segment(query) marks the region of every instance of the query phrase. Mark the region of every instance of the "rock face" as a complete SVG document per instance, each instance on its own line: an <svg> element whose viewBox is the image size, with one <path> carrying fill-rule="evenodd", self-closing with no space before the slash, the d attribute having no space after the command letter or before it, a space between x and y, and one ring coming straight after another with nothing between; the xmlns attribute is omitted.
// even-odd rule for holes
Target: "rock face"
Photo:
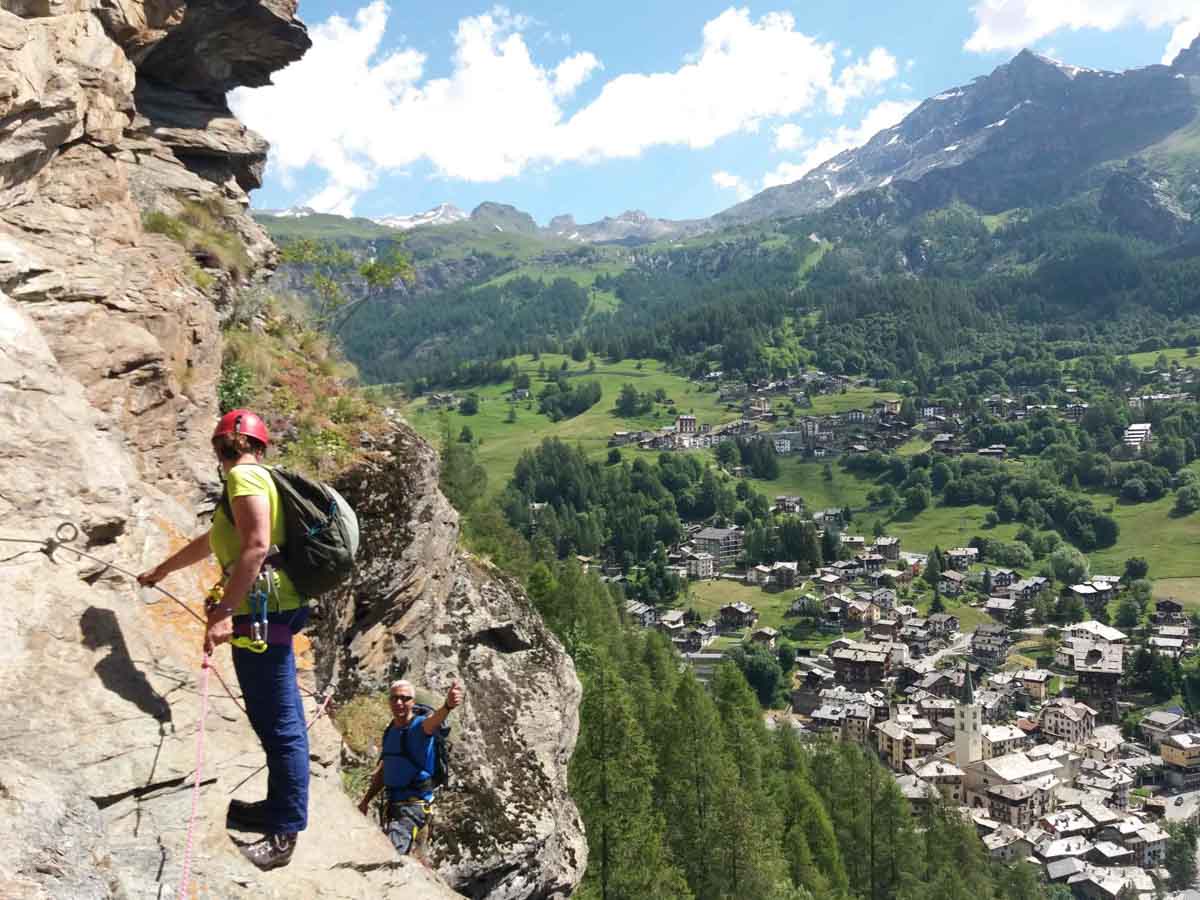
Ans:
<svg viewBox="0 0 1200 900"><path fill-rule="evenodd" d="M1159 243L1176 243L1188 234L1192 224L1191 218L1172 194L1168 178L1164 174L1152 171L1139 161L1135 160L1109 178L1105 183L1100 200L1100 209L1111 217L1119 230Z"/></svg>
<svg viewBox="0 0 1200 900"><path fill-rule="evenodd" d="M208 443L221 355L219 319L234 290L270 270L275 247L246 213L247 192L258 185L268 148L229 113L222 94L236 84L259 84L306 49L309 40L289 1L0 0L0 539L0 805L0 896L19 898L155 898L176 893L190 839L193 892L207 896L448 898L456 895L423 866L396 859L386 838L356 810L339 783L340 738L325 717L312 725L313 776L310 823L290 867L263 875L240 856L223 820L230 795L253 799L265 790L258 742L216 673L238 694L227 648L218 652L210 678L198 816L191 837L188 828L203 693L199 625L172 601L146 602L125 577L101 564L22 540L45 541L64 520L80 527L74 549L139 572L202 529L195 510L214 489L215 469ZM446 820L461 816L459 844L445 852L446 875L502 897L551 896L569 890L582 872L581 837L562 784L572 744L578 687L569 662L528 611L523 599L455 554L451 527L448 545L428 540L391 599L407 612L406 639L452 657L473 698L501 691L504 677L520 675L544 693L515 721L530 731L498 728L482 707L464 712L460 753L479 797L505 798L509 808L476 810L447 804ZM238 270L196 274L210 259L142 226L151 212L178 216L189 204L201 206L218 231L238 236L245 257ZM512 609L493 635L505 647L509 620L533 638L541 674L487 658L484 645L461 646L446 611L485 638L496 609ZM217 571L179 573L165 584L194 608ZM308 714L316 712L317 661L306 640L299 639ZM415 479L432 496L408 498L449 520L428 473ZM404 657L436 682L441 655ZM530 769L516 773L491 757L500 748ZM497 827L468 846L473 820ZM443 596L427 586L452 576L454 589ZM339 653L324 669L341 672L345 657ZM488 777L509 779L488 792ZM371 546L375 566L387 551Z"/></svg>
<svg viewBox="0 0 1200 900"><path fill-rule="evenodd" d="M519 590L477 562L457 552L458 515L437 490L437 459L427 443L404 425L399 428L385 464L351 473L338 487L358 512L365 543L354 588L326 608L317 641L320 680L336 682L343 692L385 688L390 680L404 676L440 697L457 677L468 699L452 717L451 785L438 799L434 852L437 870L459 893L476 898L551 898L568 896L584 871L587 850L578 813L566 794L567 765L577 737L580 686L568 658Z"/></svg>

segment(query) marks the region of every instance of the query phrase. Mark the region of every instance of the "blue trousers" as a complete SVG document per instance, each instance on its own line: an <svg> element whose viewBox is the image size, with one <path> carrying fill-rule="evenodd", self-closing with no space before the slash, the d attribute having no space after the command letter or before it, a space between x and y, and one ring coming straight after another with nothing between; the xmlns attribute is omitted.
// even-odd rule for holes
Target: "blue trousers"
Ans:
<svg viewBox="0 0 1200 900"><path fill-rule="evenodd" d="M271 646L262 654L235 647L232 651L234 665L250 722L265 752L268 771L268 789L265 805L266 820L273 833L295 833L306 829L309 782L309 746L302 701L297 682L294 652L289 646ZM290 623L297 632L307 620L309 610L305 608L295 612L271 613L269 621Z"/></svg>

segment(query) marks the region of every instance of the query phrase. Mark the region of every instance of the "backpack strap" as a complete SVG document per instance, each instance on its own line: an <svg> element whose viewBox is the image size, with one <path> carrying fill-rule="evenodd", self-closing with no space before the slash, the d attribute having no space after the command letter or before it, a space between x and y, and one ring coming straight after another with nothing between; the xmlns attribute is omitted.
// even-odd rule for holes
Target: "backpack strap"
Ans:
<svg viewBox="0 0 1200 900"><path fill-rule="evenodd" d="M389 722L383 734L381 741L381 758L398 756L404 758L418 770L422 770L422 764L413 758L408 751L408 733L413 725L406 726L403 730L400 740L400 752L387 752L386 747L386 740L388 735L395 727L393 722ZM432 778L427 778L404 787L405 790L422 791L431 790L435 787Z"/></svg>

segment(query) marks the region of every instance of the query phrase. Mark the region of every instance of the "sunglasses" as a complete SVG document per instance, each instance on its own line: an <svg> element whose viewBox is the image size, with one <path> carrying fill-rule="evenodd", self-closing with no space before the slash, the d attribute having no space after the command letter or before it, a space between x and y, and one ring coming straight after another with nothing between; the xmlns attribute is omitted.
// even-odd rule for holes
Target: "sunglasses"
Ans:
<svg viewBox="0 0 1200 900"><path fill-rule="evenodd" d="M413 701L415 698L412 696L395 695L391 695L390 699L393 702L400 702L405 703Z"/></svg>

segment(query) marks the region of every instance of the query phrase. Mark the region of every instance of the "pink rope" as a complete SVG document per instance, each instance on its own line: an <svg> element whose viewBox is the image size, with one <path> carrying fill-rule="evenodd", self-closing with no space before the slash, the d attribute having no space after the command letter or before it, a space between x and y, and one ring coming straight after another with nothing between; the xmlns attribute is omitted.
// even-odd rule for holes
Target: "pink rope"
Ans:
<svg viewBox="0 0 1200 900"><path fill-rule="evenodd" d="M244 706L233 694L228 685L223 678L218 668L206 659L207 667L211 669L215 675L231 701L244 713L248 715L247 711Z"/></svg>
<svg viewBox="0 0 1200 900"><path fill-rule="evenodd" d="M208 674L211 668L207 657L203 657L201 679L201 711L197 733L195 777L193 790L191 811L188 825L182 871L178 895L179 900L186 900L192 856L194 829L198 811L205 743L205 725L209 696L209 685Z"/></svg>

